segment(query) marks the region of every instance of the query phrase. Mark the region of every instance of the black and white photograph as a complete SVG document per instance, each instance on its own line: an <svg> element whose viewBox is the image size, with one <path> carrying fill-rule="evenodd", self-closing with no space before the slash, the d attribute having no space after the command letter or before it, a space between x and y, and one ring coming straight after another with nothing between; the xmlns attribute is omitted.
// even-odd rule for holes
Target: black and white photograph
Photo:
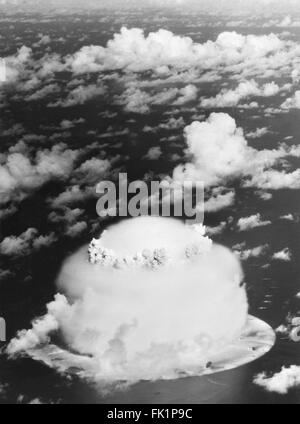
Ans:
<svg viewBox="0 0 300 424"><path fill-rule="evenodd" d="M0 405L34 405L97 404L105 408L104 422L195 421L197 405L251 404L300 404L300 0L0 0Z"/></svg>

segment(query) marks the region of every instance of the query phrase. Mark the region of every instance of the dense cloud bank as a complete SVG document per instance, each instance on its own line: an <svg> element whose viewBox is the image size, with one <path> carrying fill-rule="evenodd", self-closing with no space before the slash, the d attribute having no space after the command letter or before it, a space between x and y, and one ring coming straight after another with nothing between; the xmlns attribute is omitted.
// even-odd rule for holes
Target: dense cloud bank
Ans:
<svg viewBox="0 0 300 424"><path fill-rule="evenodd" d="M118 0L65 0L61 1L57 0L1 0L0 6L6 9L12 9L16 7L21 7L25 9L34 8L41 10L47 10L56 8L60 9L79 8L87 10L92 9L111 8L120 10L121 9L135 7L145 8L150 7L157 7L161 8L168 7L185 7L198 8L202 11L214 13L218 12L221 13L228 12L243 13L252 12L258 9L268 14L284 12L288 10L299 10L299 5L297 0L285 0L284 2L279 0L249 0L246 2L243 0L214 0L210 1L204 0Z"/></svg>
<svg viewBox="0 0 300 424"><path fill-rule="evenodd" d="M127 112L142 113L149 113L154 106L165 105L181 106L195 104L200 96L199 106L204 109L216 107L220 108L236 106L242 101L246 102L253 98L273 98L281 93L286 96L285 102L275 105L284 111L299 107L297 99L298 92L290 93L297 82L299 73L300 49L298 44L280 38L276 35L242 35L235 32L221 32L215 40L199 43L195 42L189 37L183 37L162 29L147 35L139 28L128 29L124 27L104 46L90 45L84 46L72 55L61 56L53 53L48 53L38 60L35 59L35 48L24 46L20 48L17 54L6 58L6 84L2 84L2 90L13 86L17 93L17 98L21 96L30 102L53 100L48 102L48 107L69 107L85 104L94 99L106 99L110 95L113 104L123 106ZM231 82L232 88L224 88L214 97L208 98L201 96L198 85L220 81L225 75ZM62 72L70 72L74 80L65 86L61 83L55 82L55 76ZM122 93L112 91L112 83L117 81ZM254 78L269 79L264 83L258 83ZM258 102L250 102L249 107L258 108ZM287 79L287 83L278 85L282 78Z"/></svg>
<svg viewBox="0 0 300 424"><path fill-rule="evenodd" d="M214 212L233 205L235 201L235 190L223 187L239 179L241 186L261 190L261 196L270 197L266 190L300 189L300 170L285 165L292 158L299 158L299 147L282 141L270 149L255 149L247 140L259 138L270 132L264 127L246 134L226 111L233 107L258 109L261 113L286 113L299 107L297 86L300 69L300 49L298 44L274 34L262 35L243 35L236 32L222 32L215 39L200 43L163 29L148 34L137 28L123 28L110 39L106 45L86 45L72 54L55 54L50 48L46 54L40 46L51 46L51 38L41 34L35 47L22 46L17 53L6 58L7 81L0 85L2 109L12 102L24 101L31 106L41 103L49 112L105 102L109 107L117 108L131 121L136 121L161 107L165 107L164 120L156 127L145 125L142 131L146 134L156 134L161 131L173 134L164 138L165 146L173 146L184 133L186 145L180 144L181 154L169 155L169 160L175 162L169 175L178 180L189 178L204 181L210 197L206 201L207 212ZM64 225L64 234L72 237L83 233L87 229L81 204L95 195L95 184L105 176L111 175L127 160L126 156L107 155L102 151L95 157L96 142L71 148L71 130L85 125L85 119L79 117L72 120L64 119L49 138L35 134L27 134L22 125L17 123L3 133L4 137L19 141L0 155L1 220L14 213L19 204L50 182L65 183L65 190L46 199L49 206L53 208L48 217L50 223ZM113 120L116 116L116 111L103 113L99 119L110 119L112 123L98 138L109 142L116 137L121 140L131 134L129 128L114 129ZM164 158L163 145L154 145L143 156L143 160L156 161ZM204 96L202 87L213 82L218 90L215 96ZM266 100L275 106L262 109L258 103ZM225 112L209 114L215 108L223 108ZM182 117L188 110L192 112L188 121ZM221 82L225 79L230 82L224 87ZM59 77L66 72L68 76L65 80Z"/></svg>

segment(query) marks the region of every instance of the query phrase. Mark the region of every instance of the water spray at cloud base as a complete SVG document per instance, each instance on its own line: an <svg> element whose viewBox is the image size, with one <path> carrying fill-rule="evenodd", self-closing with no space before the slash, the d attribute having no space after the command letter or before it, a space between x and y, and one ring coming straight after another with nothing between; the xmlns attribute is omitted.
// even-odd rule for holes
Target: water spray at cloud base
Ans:
<svg viewBox="0 0 300 424"><path fill-rule="evenodd" d="M204 228L188 226L173 219L147 217L128 220L109 228L100 239L92 242L89 249L85 246L66 261L58 279L60 293L48 307L48 314L34 322L31 330L22 332L9 344L8 351L11 356L26 354L62 372L71 372L94 381L112 384L121 381L131 383L141 380L173 379L184 376L195 376L231 368L249 362L269 350L274 342L274 334L269 327L257 320L248 318L248 305L241 266L236 256L227 249L214 244L204 236ZM54 334L61 334L64 348L53 344L50 337Z"/></svg>

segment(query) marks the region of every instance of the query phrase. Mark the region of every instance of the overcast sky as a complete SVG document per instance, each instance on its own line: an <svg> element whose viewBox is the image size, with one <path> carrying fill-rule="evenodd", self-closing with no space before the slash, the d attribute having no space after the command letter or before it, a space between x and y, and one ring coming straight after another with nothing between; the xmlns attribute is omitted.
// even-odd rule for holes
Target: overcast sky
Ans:
<svg viewBox="0 0 300 424"><path fill-rule="evenodd" d="M174 6L174 3L187 7L188 6L198 7L205 11L217 12L228 11L240 12L253 11L258 12L258 10L271 13L276 12L289 13L296 9L300 10L300 0L0 0L0 5L10 8L10 7L19 6L31 7L34 5L38 8L59 7L73 7L77 6L86 8L95 7L99 8L104 7L121 7L133 5L144 6Z"/></svg>

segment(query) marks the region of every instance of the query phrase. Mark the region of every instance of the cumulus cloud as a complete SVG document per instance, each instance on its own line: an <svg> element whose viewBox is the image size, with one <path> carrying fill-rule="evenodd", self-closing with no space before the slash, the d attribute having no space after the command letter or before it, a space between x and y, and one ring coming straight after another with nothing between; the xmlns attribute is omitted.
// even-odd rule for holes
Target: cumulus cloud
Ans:
<svg viewBox="0 0 300 424"><path fill-rule="evenodd" d="M274 82L268 83L261 87L253 80L249 80L240 83L237 88L232 90L224 89L215 97L207 98L202 98L200 103L203 108L224 108L237 106L241 100L246 99L252 96L261 97L268 97L273 96L279 93L280 87L276 84Z"/></svg>
<svg viewBox="0 0 300 424"><path fill-rule="evenodd" d="M6 270L0 269L0 283L1 281L2 280L6 280L4 279L8 278L14 274L9 270ZM1 384L0 387L1 389Z"/></svg>
<svg viewBox="0 0 300 424"><path fill-rule="evenodd" d="M30 61L32 53L31 49L23 45L18 51L16 55L7 57L5 59L5 83L13 83L17 81L21 75L25 70Z"/></svg>
<svg viewBox="0 0 300 424"><path fill-rule="evenodd" d="M90 72L99 72L107 70L124 70L132 72L139 72L149 70L159 71L164 67L165 71L172 68L183 70L194 67L206 70L219 67L234 66L237 72L239 71L238 64L243 63L244 70L255 65L255 61L264 60L270 69L279 67L275 62L277 54L284 52L286 45L276 35L272 34L265 36L248 35L244 36L233 32L225 32L220 34L214 43L212 40L202 44L196 43L190 38L175 35L171 32L163 29L145 36L144 31L138 28L128 29L124 26L119 34L115 34L113 39L108 42L107 47L97 46L86 46L66 59L66 64L74 73L79 74Z"/></svg>
<svg viewBox="0 0 300 424"><path fill-rule="evenodd" d="M256 191L255 193L260 199L264 201L268 201L272 199L274 194L270 193L260 190Z"/></svg>
<svg viewBox="0 0 300 424"><path fill-rule="evenodd" d="M179 90L179 96L175 102L173 104L176 106L184 105L185 104L193 101L197 99L198 91L197 87L195 85L189 84L191 85L188 85Z"/></svg>
<svg viewBox="0 0 300 424"><path fill-rule="evenodd" d="M179 180L195 180L204 181L206 185L216 185L228 177L241 174L245 163L248 162L252 155L252 149L247 146L247 143L243 136L242 130L237 128L235 122L229 115L221 114L212 114L206 122L194 122L189 126L185 128L185 135L188 148L188 153L193 156L193 162L177 167L174 172L174 179Z"/></svg>
<svg viewBox="0 0 300 424"><path fill-rule="evenodd" d="M77 203L83 202L92 197L95 196L95 187L82 187L75 183L67 188L57 196L54 199L52 198L49 199L49 204L54 208L65 208L63 207Z"/></svg>
<svg viewBox="0 0 300 424"><path fill-rule="evenodd" d="M277 26L283 28L291 28L300 27L300 21L298 20L293 20L293 18L292 17L288 15L289 16L285 16L281 21L276 23Z"/></svg>
<svg viewBox="0 0 300 424"><path fill-rule="evenodd" d="M254 131L247 133L247 138L251 139L255 139L260 138L265 135L269 133L270 132L268 128L266 127L261 127L263 128L258 128Z"/></svg>
<svg viewBox="0 0 300 424"><path fill-rule="evenodd" d="M46 46L46 45L50 44L51 40L51 37L49 35L39 34L39 38L38 42L34 44L34 47Z"/></svg>
<svg viewBox="0 0 300 424"><path fill-rule="evenodd" d="M225 230L227 226L227 222L226 221L222 221L218 226L213 227L207 226L206 229L207 234L212 237L220 235Z"/></svg>
<svg viewBox="0 0 300 424"><path fill-rule="evenodd" d="M164 29L146 34L141 28L122 28L104 47L95 45L85 46L73 54L63 57L48 54L39 64L35 64L37 79L63 70L72 72L75 76L93 73L103 75L108 71L114 71L108 79L117 79L125 84L123 92L114 96L114 103L123 105L126 111L137 113L149 113L151 106L169 104L180 106L197 100L199 88L194 83L219 79L225 74L241 82L234 90L223 89L215 98L201 98L201 106L207 108L236 106L242 100L254 96L270 97L290 88L290 84L280 87L274 82L268 82L260 86L253 78L258 77L262 78L288 76L297 71L300 53L299 46L295 43L282 40L274 34L264 35L242 35L235 32L222 32L215 41L208 41L201 44L193 41L190 37L182 37ZM107 74L97 84L75 87L65 100L60 99L50 104L63 107L81 104L106 92L105 86ZM47 88L38 88L37 92L30 95L37 96L44 94ZM151 71L152 78L141 78L143 71ZM32 77L27 83L28 87L39 82ZM248 105L241 105L241 107L258 107L255 101ZM181 87L173 86L180 83Z"/></svg>
<svg viewBox="0 0 300 424"><path fill-rule="evenodd" d="M194 85L189 85L182 88L172 87L174 88L166 88L157 92L151 92L142 90L137 83L130 82L128 88L119 96L115 97L116 104L119 104L124 106L125 111L136 113L149 113L151 110L151 106L156 106L173 104L175 106L182 106L197 99L198 90Z"/></svg>
<svg viewBox="0 0 300 424"><path fill-rule="evenodd" d="M284 109L299 109L300 107L300 91L296 91L293 97L288 98L281 106Z"/></svg>
<svg viewBox="0 0 300 424"><path fill-rule="evenodd" d="M293 214L288 214L281 216L280 219L288 221L292 221L293 222L295 220Z"/></svg>
<svg viewBox="0 0 300 424"><path fill-rule="evenodd" d="M239 178L244 180L244 186L254 186L261 189L278 189L286 187L295 188L299 185L299 170L289 173L272 169L284 158L291 156L299 157L300 149L296 146L289 147L283 144L276 150L257 150L249 146L244 136L243 130L237 127L235 120L227 114L221 113L212 113L205 122L194 122L184 130L187 146L187 153L191 158L190 162L177 166L173 173L173 179L180 181L188 180L203 181L207 187L222 184L226 181Z"/></svg>
<svg viewBox="0 0 300 424"><path fill-rule="evenodd" d="M87 184L91 185L98 183L100 179L107 175L111 168L112 162L107 159L100 159L94 157L82 163L76 170L73 175L74 179L80 181L81 184Z"/></svg>
<svg viewBox="0 0 300 424"><path fill-rule="evenodd" d="M288 368L284 367L282 369L279 373L277 373L272 376L268 377L266 373L263 373L256 376L254 380L254 383L264 388L270 392L275 392L283 395L288 393L289 390L300 386L300 367L295 365Z"/></svg>
<svg viewBox="0 0 300 424"><path fill-rule="evenodd" d="M274 254L273 257L274 260L277 260L285 262L290 262L292 258L292 256L291 252L289 248L286 248Z"/></svg>
<svg viewBox="0 0 300 424"><path fill-rule="evenodd" d="M251 249L244 249L244 245L240 246L235 246L234 249L240 257L241 259L245 261L250 259L252 258L256 258L260 257L265 254L268 250L269 249L269 245L267 244L259 246L258 246Z"/></svg>
<svg viewBox="0 0 300 424"><path fill-rule="evenodd" d="M155 147L150 148L146 155L144 157L145 159L152 160L157 160L161 157L162 153L161 147L157 146L153 146Z"/></svg>
<svg viewBox="0 0 300 424"><path fill-rule="evenodd" d="M231 191L224 192L224 190L221 186L221 188L214 188L211 193L209 198L205 203L205 212L209 213L212 212L216 212L229 207L233 205L235 200L235 191L231 190Z"/></svg>
<svg viewBox="0 0 300 424"><path fill-rule="evenodd" d="M49 84L35 91L31 94L26 96L25 99L27 101L38 101L56 93L60 93L60 88L58 84Z"/></svg>
<svg viewBox="0 0 300 424"><path fill-rule="evenodd" d="M73 238L77 237L87 230L88 226L86 222L84 221L79 221L81 222L77 222L68 227L65 233L65 235L69 236L69 237Z"/></svg>
<svg viewBox="0 0 300 424"><path fill-rule="evenodd" d="M185 122L184 118L181 117L177 118L171 117L167 122L163 123L160 124L158 128L164 130L172 131L173 130L177 130L185 126Z"/></svg>
<svg viewBox="0 0 300 424"><path fill-rule="evenodd" d="M29 228L26 232L22 234L18 237L14 236L7 237L1 242L0 247L1 254L7 256L21 256L29 254L31 249L32 242L38 232L35 228Z"/></svg>
<svg viewBox="0 0 300 424"><path fill-rule="evenodd" d="M71 91L68 96L65 100L60 100L54 103L49 104L52 107L59 107L57 106L65 107L69 107L78 105L82 105L94 98L100 96L104 95L106 91L103 86L99 86L92 84L93 85L80 86Z"/></svg>
<svg viewBox="0 0 300 424"><path fill-rule="evenodd" d="M70 175L74 167L74 164L79 155L79 151L74 151L66 148L65 144L58 144L49 149L45 149L37 150L32 158L30 151L26 149L23 153L19 152L3 154L0 164L0 190L2 194L0 203L4 204L10 201L21 200L46 183L52 180L66 180Z"/></svg>
<svg viewBox="0 0 300 424"><path fill-rule="evenodd" d="M84 120L86 119L81 118L70 121L72 120L65 119L60 123L60 127L64 130L67 130L73 128L77 125L79 124L83 124L87 121Z"/></svg>
<svg viewBox="0 0 300 424"><path fill-rule="evenodd" d="M286 188L291 189L300 189L300 170L298 169L292 172L287 173L286 171L281 171L270 169L252 176L252 179L245 184L246 186L251 187L258 187L265 190L278 190Z"/></svg>
<svg viewBox="0 0 300 424"><path fill-rule="evenodd" d="M10 352L21 350L27 351L36 346L42 343L45 343L50 340L51 333L58 329L59 325L57 321L53 315L55 311L59 310L59 308L67 303L66 297L57 294L56 301L57 301L55 305L53 303L48 306L48 314L44 318L35 320L33 323L32 329L28 331L23 331L19 332L19 338L12 341L10 347Z"/></svg>
<svg viewBox="0 0 300 424"><path fill-rule="evenodd" d="M146 133L156 133L160 130L171 131L179 130L185 126L185 122L184 118L181 117L177 118L171 117L171 118L155 127L150 127L152 126L147 125L143 128L143 132Z"/></svg>
<svg viewBox="0 0 300 424"><path fill-rule="evenodd" d="M34 239L32 245L34 250L38 250L45 247L48 247L57 241L57 236L53 233L46 235L41 235Z"/></svg>
<svg viewBox="0 0 300 424"><path fill-rule="evenodd" d="M32 251L41 249L41 248L49 246L57 240L55 235L53 233L45 236L42 235L38 236L38 230L34 228L30 228L19 236L12 236L4 238L0 245L0 251L2 255L16 257L25 256L31 253Z"/></svg>
<svg viewBox="0 0 300 424"><path fill-rule="evenodd" d="M248 217L242 218L240 218L237 224L239 231L248 231L255 228L266 226L271 224L271 221L266 221L262 220L262 218L260 214L256 214Z"/></svg>
<svg viewBox="0 0 300 424"><path fill-rule="evenodd" d="M197 100L199 88L197 83L221 79L224 74L241 82L234 90L223 89L215 98L201 98L202 107L226 107L236 105L243 99L253 96L269 97L289 88L288 84L280 88L275 82L269 82L259 86L253 78L279 78L283 76L290 76L299 69L300 47L295 43L286 41L273 34L265 35L242 35L235 32L223 32L213 41L198 43L187 37L180 36L163 29L146 35L142 29L136 28L128 29L124 27L104 46L92 45L83 47L72 55L63 56L53 53L48 53L38 60L32 55L32 50L23 45L16 55L6 58L7 66L8 82L14 83L20 97L33 101L50 98L49 107L70 107L84 104L89 101L105 96L112 86L109 81L118 79L122 91L112 92L112 103L122 105L127 112L140 113L149 113L152 106L165 105L175 105L179 107ZM71 72L75 78L82 75L82 79L74 80L66 86L61 80L59 84L52 81L55 74L63 71ZM96 83L85 82L85 76L93 73L99 76ZM256 101L239 107L257 107ZM283 104L287 108L293 101L289 99ZM149 71L148 76L142 78L143 71ZM66 94L66 98L61 98L62 93Z"/></svg>
<svg viewBox="0 0 300 424"><path fill-rule="evenodd" d="M84 210L79 208L72 209L62 203L60 198L60 202L57 204L54 200L52 206L57 208L48 215L49 222L56 224L60 229L61 227L60 233L67 237L74 238L79 237L88 230L88 223L84 219ZM69 203L72 203L73 199L71 199Z"/></svg>
<svg viewBox="0 0 300 424"><path fill-rule="evenodd" d="M50 222L56 223L65 222L71 224L73 224L77 222L79 217L83 216L84 210L78 208L72 209L66 206L64 206L60 205L60 210L58 211L53 211L49 214L48 218Z"/></svg>

